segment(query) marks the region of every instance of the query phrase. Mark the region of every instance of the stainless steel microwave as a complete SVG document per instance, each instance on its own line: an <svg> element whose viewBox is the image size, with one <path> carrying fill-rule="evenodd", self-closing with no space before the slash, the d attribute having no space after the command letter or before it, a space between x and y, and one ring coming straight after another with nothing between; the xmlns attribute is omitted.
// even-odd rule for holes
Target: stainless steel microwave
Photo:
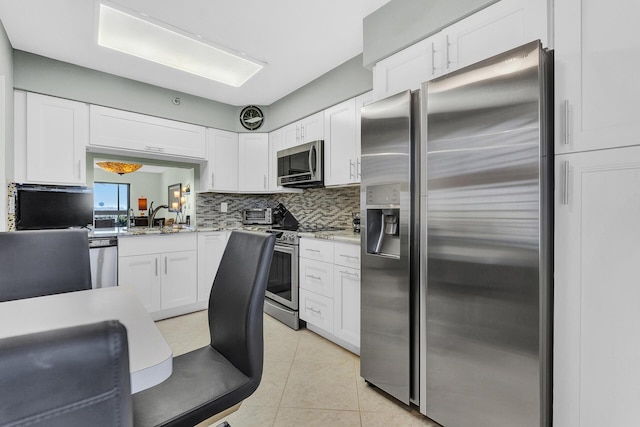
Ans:
<svg viewBox="0 0 640 427"><path fill-rule="evenodd" d="M324 182L323 177L323 140L318 140L311 142L299 145L283 150L277 152L277 168L278 172L277 181L278 185L283 186L303 188L316 187L322 187Z"/></svg>

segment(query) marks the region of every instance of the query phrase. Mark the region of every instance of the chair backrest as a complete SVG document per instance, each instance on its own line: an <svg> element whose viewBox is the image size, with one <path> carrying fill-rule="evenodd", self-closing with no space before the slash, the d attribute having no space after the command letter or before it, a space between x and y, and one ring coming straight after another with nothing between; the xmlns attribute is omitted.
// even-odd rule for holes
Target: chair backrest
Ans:
<svg viewBox="0 0 640 427"><path fill-rule="evenodd" d="M91 289L91 274L87 231L79 229L67 229L65 230L35 230L0 233L0 302L79 290Z"/></svg>
<svg viewBox="0 0 640 427"><path fill-rule="evenodd" d="M253 378L260 378L262 371L264 347L263 340L263 309L265 293L275 242L275 235L270 234L232 231L211 289L208 314L211 339L211 345L247 376Z"/></svg>
<svg viewBox="0 0 640 427"><path fill-rule="evenodd" d="M0 425L93 426L133 426L133 422L127 335L125 327L115 320L7 338L0 340Z"/></svg>

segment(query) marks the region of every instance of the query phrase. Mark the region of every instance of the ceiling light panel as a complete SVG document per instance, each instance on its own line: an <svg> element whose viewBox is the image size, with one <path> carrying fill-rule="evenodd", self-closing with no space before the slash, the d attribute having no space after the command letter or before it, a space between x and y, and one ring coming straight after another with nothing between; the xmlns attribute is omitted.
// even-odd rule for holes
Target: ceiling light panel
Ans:
<svg viewBox="0 0 640 427"><path fill-rule="evenodd" d="M241 86L264 67L263 65L241 56L238 56L156 24L131 15L101 3L99 10L98 44L105 47L190 73L235 87Z"/></svg>

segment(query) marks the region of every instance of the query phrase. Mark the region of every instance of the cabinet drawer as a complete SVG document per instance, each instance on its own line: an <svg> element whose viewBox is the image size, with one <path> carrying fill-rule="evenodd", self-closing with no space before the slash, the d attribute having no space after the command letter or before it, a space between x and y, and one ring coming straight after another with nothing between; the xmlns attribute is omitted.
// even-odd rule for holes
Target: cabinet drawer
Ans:
<svg viewBox="0 0 640 427"><path fill-rule="evenodd" d="M167 252L175 252L197 250L197 237L196 233L185 233L183 234L168 234L148 236L133 236L120 238L118 242L118 256L124 256L140 255Z"/></svg>
<svg viewBox="0 0 640 427"><path fill-rule="evenodd" d="M330 333L333 333L333 299L308 291L304 289L300 289L299 297L300 299L300 318L305 321L318 327Z"/></svg>
<svg viewBox="0 0 640 427"><path fill-rule="evenodd" d="M330 241L310 238L304 238L300 240L299 251L300 249L300 257L331 263L333 263L334 252L333 243Z"/></svg>
<svg viewBox="0 0 640 427"><path fill-rule="evenodd" d="M299 274L300 278L299 285L301 289L305 289L330 298L333 297L333 270L334 266L332 264L303 258L300 258L299 269Z"/></svg>
<svg viewBox="0 0 640 427"><path fill-rule="evenodd" d="M334 264L351 268L360 269L360 246L356 244L342 243L337 243L337 241L334 245Z"/></svg>

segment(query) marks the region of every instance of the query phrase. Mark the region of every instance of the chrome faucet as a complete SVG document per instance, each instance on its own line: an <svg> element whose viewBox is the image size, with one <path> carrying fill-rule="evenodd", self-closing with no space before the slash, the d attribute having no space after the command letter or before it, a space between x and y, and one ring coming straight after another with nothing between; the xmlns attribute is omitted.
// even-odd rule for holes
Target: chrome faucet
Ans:
<svg viewBox="0 0 640 427"><path fill-rule="evenodd" d="M131 207L128 211L128 227L133 227L134 225L135 217L135 213L133 209Z"/></svg>
<svg viewBox="0 0 640 427"><path fill-rule="evenodd" d="M152 201L149 210L149 212L150 210L148 227L151 228L153 227L153 222L156 215L159 210L163 208L167 209L170 207L167 205L161 205L153 209L153 203Z"/></svg>

